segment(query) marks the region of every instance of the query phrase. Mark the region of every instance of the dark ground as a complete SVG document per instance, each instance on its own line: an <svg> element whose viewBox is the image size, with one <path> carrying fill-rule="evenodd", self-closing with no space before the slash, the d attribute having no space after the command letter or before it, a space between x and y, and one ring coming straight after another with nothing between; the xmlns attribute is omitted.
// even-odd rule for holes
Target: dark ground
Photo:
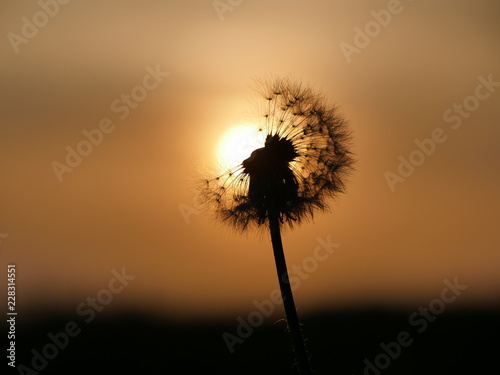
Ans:
<svg viewBox="0 0 500 375"><path fill-rule="evenodd" d="M229 352L221 335L225 332L236 334L237 320L225 324L211 323L172 323L134 314L113 317L97 315L92 322L86 324L81 316L61 316L28 323L19 315L16 336L16 366L22 364L33 370L33 349L55 357L44 363L40 357L35 363L42 371L15 370L6 365L7 360L3 355L2 374L196 374L295 374L290 342L283 323L271 318L266 319L266 324L256 328L251 336L235 346L233 355ZM360 311L329 313L302 319L315 374L375 375L381 374L422 375L469 374L486 375L500 375L500 311L471 311L445 312L424 328L424 320L409 322L409 312ZM69 338L66 347L55 352L48 335L62 332L68 321L75 321L81 331L76 337ZM403 330L408 333L403 335L403 342L410 345L399 349L394 342ZM388 345L393 351L393 359L384 354L381 343ZM381 367L368 369L366 360ZM4 322L1 330L5 332Z"/></svg>

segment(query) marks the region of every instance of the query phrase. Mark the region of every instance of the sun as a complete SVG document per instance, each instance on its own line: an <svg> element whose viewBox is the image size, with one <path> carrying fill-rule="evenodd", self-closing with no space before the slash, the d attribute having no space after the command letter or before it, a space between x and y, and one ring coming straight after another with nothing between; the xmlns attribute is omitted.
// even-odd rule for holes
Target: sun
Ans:
<svg viewBox="0 0 500 375"><path fill-rule="evenodd" d="M254 126L246 125L237 125L228 130L222 137L218 144L216 153L217 161L220 166L222 172L237 166L250 156L251 152L258 148L264 147L265 139L265 135Z"/></svg>

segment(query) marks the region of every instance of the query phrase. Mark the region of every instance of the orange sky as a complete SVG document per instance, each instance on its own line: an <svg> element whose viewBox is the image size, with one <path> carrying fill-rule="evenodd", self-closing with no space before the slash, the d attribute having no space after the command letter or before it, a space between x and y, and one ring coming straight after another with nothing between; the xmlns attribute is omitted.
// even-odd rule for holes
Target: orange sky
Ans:
<svg viewBox="0 0 500 375"><path fill-rule="evenodd" d="M348 184L348 192L332 205L332 212L283 235L288 265L300 265L315 252L318 237L341 244L326 260L320 262L295 291L297 304L303 312L323 308L373 305L415 308L439 296L445 279L457 279L468 287L454 306L498 304L500 289L498 223L500 84L500 34L498 1L401 1L399 5L385 1L246 1L219 16L211 1L150 1L75 1L63 6L25 43L15 45L8 33L23 35L23 16L30 20L41 10L37 2L1 4L0 87L0 234L1 267L13 262L17 264L20 302L26 310L42 306L73 311L80 302L107 286L112 270L124 268L135 277L108 309L133 308L186 316L231 316L252 309L252 301L266 299L277 284L270 242L266 234L237 235L203 214L192 214L187 221L180 208L198 208L191 182L214 166L217 143L232 126L248 123L250 84L255 77L291 74L314 86L339 106L351 123L358 168ZM67 146L74 148L85 138L82 131L96 129L104 118L111 120L101 142L59 181L52 162L66 163ZM389 186L386 172L397 173L401 154L406 160L417 147L415 141L431 137L438 128L444 141L402 182ZM134 89L145 99L123 109L122 95L145 83L149 90ZM372 33L364 41L358 30ZM460 113L454 103L465 105ZM156 70L156 78L144 78Z"/></svg>

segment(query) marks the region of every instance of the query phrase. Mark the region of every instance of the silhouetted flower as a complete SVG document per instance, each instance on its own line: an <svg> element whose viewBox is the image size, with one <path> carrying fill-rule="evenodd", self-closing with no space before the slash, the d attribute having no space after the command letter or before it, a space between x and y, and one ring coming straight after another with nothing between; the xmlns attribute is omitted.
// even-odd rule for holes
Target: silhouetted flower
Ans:
<svg viewBox="0 0 500 375"><path fill-rule="evenodd" d="M338 113L335 107L327 106L324 99L299 83L284 79L277 79L261 85L258 91L261 96L257 104L258 115L255 125L265 141L264 146L256 149L240 164L218 177L206 180L203 190L207 201L213 203L216 211L222 220L241 230L245 229L252 225L269 228L279 283L298 370L301 375L309 375L311 371L307 352L302 334L290 284L281 236L281 226L286 223L291 226L305 218L312 218L314 211L327 209L327 199L344 190L343 179L352 167L353 157L348 149L349 137L346 121Z"/></svg>
<svg viewBox="0 0 500 375"><path fill-rule="evenodd" d="M241 163L215 179L207 179L204 189L206 199L214 205L216 212L223 221L241 230L253 225L260 226L269 221L270 214L278 216L280 223L293 224L307 218L312 218L314 211L327 209L327 200L344 191L344 184L343 180L352 167L353 157L348 148L350 137L346 122L334 106L328 106L322 97L300 83L284 79L276 79L259 85L258 92L261 100L257 102L258 117L254 123L265 140L265 146L254 150L248 158Z"/></svg>

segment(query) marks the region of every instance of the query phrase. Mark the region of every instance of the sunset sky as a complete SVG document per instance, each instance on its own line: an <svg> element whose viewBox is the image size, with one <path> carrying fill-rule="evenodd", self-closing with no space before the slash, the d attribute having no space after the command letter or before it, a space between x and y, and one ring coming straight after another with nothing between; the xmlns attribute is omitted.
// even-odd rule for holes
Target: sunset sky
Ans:
<svg viewBox="0 0 500 375"><path fill-rule="evenodd" d="M446 279L468 286L450 308L499 306L500 284L499 196L500 126L500 4L495 1L407 1L249 0L217 10L213 1L89 1L73 1L50 8L51 16L43 16L38 1L4 2L0 6L0 175L0 267L16 263L19 305L26 313L58 310L74 314L79 304L108 286L114 269L135 276L106 308L110 311L132 309L173 317L210 317L231 319L255 308L251 302L266 300L278 286L270 241L266 232L236 233L215 221L204 209L195 188L197 182L217 170L217 158L223 138L236 126L249 126L253 81L257 77L288 76L299 78L339 106L341 113L349 120L357 162L344 194L331 204L331 211L282 235L288 264L308 268L294 293L299 311L306 313L328 309L376 306L414 310L439 297ZM312 267L311 259L322 240L339 244L329 256ZM79 146L84 157L66 157ZM86 134L94 134L96 144L85 143ZM410 160L418 166L399 166ZM418 150L424 143L428 156Z"/></svg>

